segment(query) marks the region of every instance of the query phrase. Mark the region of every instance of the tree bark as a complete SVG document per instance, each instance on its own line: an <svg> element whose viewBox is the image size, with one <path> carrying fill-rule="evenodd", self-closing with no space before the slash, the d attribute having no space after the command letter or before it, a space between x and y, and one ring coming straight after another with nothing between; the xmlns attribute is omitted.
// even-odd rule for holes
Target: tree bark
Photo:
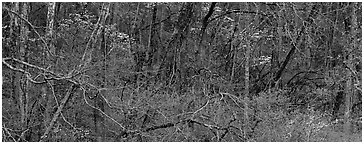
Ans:
<svg viewBox="0 0 364 144"><path fill-rule="evenodd" d="M353 69L353 53L352 53L356 46L356 35L357 21L356 12L355 14L356 9L355 7L356 3L355 2L351 2L353 3L350 3L351 11L351 19L350 38L348 42L349 42L350 46L348 48L347 46L346 55L346 65L348 68L346 74L347 72L347 78L345 92L346 96L345 99L345 107L346 105L345 112L345 123L344 130L346 134L351 134L351 113L353 94L354 96L353 90L354 84L353 86L352 74L350 70Z"/></svg>
<svg viewBox="0 0 364 144"><path fill-rule="evenodd" d="M184 3L180 11L180 14L178 18L177 28L177 32L173 37L170 47L176 50L175 56L174 56L176 61L175 62L176 66L174 71L175 71L177 78L177 92L180 93L184 92L184 87L186 80L186 48L183 44L185 43L185 40L189 32L190 25L192 21L194 3Z"/></svg>
<svg viewBox="0 0 364 144"><path fill-rule="evenodd" d="M23 73L15 72L14 81L14 95L18 97L19 105L19 109L21 117L20 120L23 125L24 122L24 118L25 114L24 109L24 100L23 89L21 88L21 84L22 74ZM18 57L20 59L22 59L20 52L22 47L20 46L20 42L21 42L19 37L15 37L14 43L20 47L16 47L16 51L15 49L17 55L14 57ZM14 27L11 29L15 31L18 29L19 29L18 19L15 15L12 20L12 23L14 23ZM11 8L12 11L19 13L19 4L18 2L14 2L12 7ZM11 15L13 15L12 13ZM12 30L11 32L13 32ZM21 66L20 64L19 66Z"/></svg>
<svg viewBox="0 0 364 144"><path fill-rule="evenodd" d="M22 56L24 61L27 62L28 60L28 56L27 58L28 52L28 46L27 42L29 38L28 37L29 28L28 27L26 23L27 22L22 21L21 24L21 45L20 53ZM23 89L24 91L24 117L25 127L27 127L26 120L27 122L28 114L28 106L29 102L28 87L29 84L27 80L28 79L24 79ZM22 17L28 19L28 14L29 6L27 2L23 3L22 13Z"/></svg>
<svg viewBox="0 0 364 144"><path fill-rule="evenodd" d="M15 84L16 86L15 95L19 97L19 103L21 128L24 130L27 129L28 107L28 100L29 102L28 93L28 82L24 74L20 73L16 73L15 78ZM23 61L27 61L27 49L28 33L29 29L25 21L19 21L18 18L14 17L14 23L16 30L19 30L20 34L20 38L16 38L15 42L18 47L16 57L20 57L18 58ZM15 4L14 2L14 7L12 8L14 12L20 13L20 16L24 18L24 19L28 19L28 3L20 3L16 2ZM19 63L19 67L22 69L26 69L26 67L20 64ZM20 7L22 6L21 13L19 7Z"/></svg>
<svg viewBox="0 0 364 144"><path fill-rule="evenodd" d="M200 63L202 67L208 67L208 63L206 63L207 58L209 57L208 54L208 49L205 49L205 45L203 43L205 35L205 32L207 27L209 23L209 19L212 15L214 11L214 9L217 3L216 2L212 2L211 4L208 12L204 17L202 21L202 25L200 35L199 49L200 59Z"/></svg>
<svg viewBox="0 0 364 144"><path fill-rule="evenodd" d="M147 66L150 67L155 63L155 54L157 47L157 38L156 40L157 34L157 26L158 25L154 24L156 20L157 14L157 4L154 4L153 8L151 10L152 15L151 24L149 31L148 49L148 51L146 56Z"/></svg>
<svg viewBox="0 0 364 144"><path fill-rule="evenodd" d="M107 81L106 77L107 73L107 47L104 28L100 28L94 37L96 41L92 41L90 45L93 45L97 43L98 39L95 38L101 38L100 46L100 53L103 55L100 57L104 58L101 60L103 61L102 66L103 66L102 71L102 82L101 86L102 88L106 87ZM104 133L104 125L103 127L104 122L102 118L99 122L98 118L100 114L100 113L97 109L94 109L94 116L95 132L97 135L97 141L104 141L105 136ZM110 3L103 3L102 8L100 16L100 20L99 22L100 26L104 26L106 23L107 16L109 15ZM99 96L98 91L95 96L94 101L95 107L100 109L103 113L105 111L104 102L100 95Z"/></svg>
<svg viewBox="0 0 364 144"><path fill-rule="evenodd" d="M311 37L310 32L312 31L312 27L310 26L306 28L305 33L305 37L306 35L305 42L306 40L304 55L305 53L304 58L305 56L304 62L305 60L304 66L306 66L306 69L310 69L311 67L311 48L313 44L313 41ZM306 7L308 8L309 9L310 9L310 5Z"/></svg>
<svg viewBox="0 0 364 144"><path fill-rule="evenodd" d="M55 6L56 6L55 2L49 2L48 4L47 23L47 37L49 38L48 43L50 50L51 53L55 54L55 48L53 44L53 34L54 24ZM44 104L46 108L44 114L45 115L44 122L44 127L47 127L51 119L53 102L52 99L52 93L50 92L48 92L47 87L45 84L43 87L42 85L42 91L43 95L45 98L45 104ZM52 68L51 67L51 71L55 72L54 71L55 66L56 68L53 58L49 55L45 58L44 59L44 64L46 65L50 64ZM55 82L51 81L48 83L52 86L55 84L53 83Z"/></svg>
<svg viewBox="0 0 364 144"><path fill-rule="evenodd" d="M278 39L277 46L272 49L271 67L271 75L272 79L274 77L274 73L276 73L279 67L279 57L280 49L281 49L283 45L282 46L283 30L284 26L283 11L284 8L277 7L277 13L278 17L277 26L276 32L277 30ZM274 83L270 83L273 85L270 87L276 87L276 84ZM282 7L285 7L285 4L283 3ZM278 4L277 5L278 7Z"/></svg>
<svg viewBox="0 0 364 144"><path fill-rule="evenodd" d="M249 80L250 70L249 72L250 62L249 64L250 58L251 49L250 42L250 34L251 36L250 28L249 23L250 25L251 20L250 16L247 16L243 21L245 22L244 25L246 29L248 35L247 36L245 39L246 41L245 58L244 71L245 76L244 83L244 97L243 97L245 105L244 116L245 114L244 122L245 126L244 127L244 137L248 136L247 135L249 123L248 109L248 105L247 101L249 98L249 84L250 84ZM250 8L249 4L247 3L245 3L244 8L245 6L245 10L249 10Z"/></svg>

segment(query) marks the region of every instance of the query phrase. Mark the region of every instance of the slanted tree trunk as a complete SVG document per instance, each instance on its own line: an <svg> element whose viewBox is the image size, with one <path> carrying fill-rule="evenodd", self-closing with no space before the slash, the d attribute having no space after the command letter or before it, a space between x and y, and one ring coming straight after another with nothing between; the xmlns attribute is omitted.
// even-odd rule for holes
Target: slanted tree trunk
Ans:
<svg viewBox="0 0 364 144"><path fill-rule="evenodd" d="M49 126L47 126L45 131L42 136L41 135L40 142L41 142L45 141L49 134L51 130L52 130L55 123L62 111L64 107L67 103L71 96L72 96L73 92L78 86L74 84L71 84L70 88L67 91L65 95L61 101L57 109L57 110L53 116L53 117L50 122Z"/></svg>
<svg viewBox="0 0 364 144"><path fill-rule="evenodd" d="M209 64L207 63L210 63L205 61L209 58L208 54L210 52L206 52L209 50L207 49L206 49L204 44L203 43L204 39L205 41L205 32L209 23L209 19L212 15L214 11L214 9L217 3L216 2L212 2L211 4L208 12L204 17L202 21L202 25L200 34L199 51L200 61L200 65L203 67L208 67Z"/></svg>

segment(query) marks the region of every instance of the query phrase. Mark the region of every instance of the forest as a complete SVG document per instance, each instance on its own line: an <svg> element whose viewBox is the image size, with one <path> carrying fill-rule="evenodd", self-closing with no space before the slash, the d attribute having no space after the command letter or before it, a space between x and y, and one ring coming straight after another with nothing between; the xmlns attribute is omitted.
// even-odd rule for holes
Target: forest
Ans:
<svg viewBox="0 0 364 144"><path fill-rule="evenodd" d="M362 47L362 2L357 2L2 2L2 142L362 142L362 87L361 83Z"/></svg>

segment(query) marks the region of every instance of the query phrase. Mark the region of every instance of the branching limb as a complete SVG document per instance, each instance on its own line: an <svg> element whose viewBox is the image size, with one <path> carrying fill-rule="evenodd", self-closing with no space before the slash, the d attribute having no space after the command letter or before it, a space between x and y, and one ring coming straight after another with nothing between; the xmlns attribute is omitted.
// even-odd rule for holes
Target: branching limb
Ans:
<svg viewBox="0 0 364 144"><path fill-rule="evenodd" d="M55 94L55 91L53 86L48 80L47 83L50 87L52 92L52 94L56 102L58 108L60 106ZM63 112L61 112L61 116L64 121L74 129L76 129L76 127L75 127L64 117Z"/></svg>
<svg viewBox="0 0 364 144"><path fill-rule="evenodd" d="M9 128L6 128L4 125L2 129L3 131L2 135L4 140L4 137L8 137L12 139L11 140L15 141L13 142L17 142L17 141L12 135L9 130Z"/></svg>
<svg viewBox="0 0 364 144"><path fill-rule="evenodd" d="M5 61L9 60L13 60L14 61L30 67L33 68L37 69L43 72L44 73L49 74L52 76L44 79L47 80L66 80L76 85L77 85L80 83L73 79L72 78L79 74L79 73L74 74L65 76L61 76L58 74L54 73L54 72L38 66L22 61L15 58L3 58L3 59L2 63L4 64L11 69L15 71L21 72L26 74L27 78L33 83L38 84L46 83L46 81L39 81L41 82L36 81L31 78L31 74L29 72L22 69L16 68L12 66L8 63Z"/></svg>
<svg viewBox="0 0 364 144"><path fill-rule="evenodd" d="M75 84L71 84L71 85L66 94L62 100L60 105L59 105L57 110L54 115L53 118L50 123L43 135L41 137L40 142L44 141L47 137L51 129L53 128L54 124L58 118L61 112L66 104L68 100L71 96L74 89L76 89L77 86Z"/></svg>

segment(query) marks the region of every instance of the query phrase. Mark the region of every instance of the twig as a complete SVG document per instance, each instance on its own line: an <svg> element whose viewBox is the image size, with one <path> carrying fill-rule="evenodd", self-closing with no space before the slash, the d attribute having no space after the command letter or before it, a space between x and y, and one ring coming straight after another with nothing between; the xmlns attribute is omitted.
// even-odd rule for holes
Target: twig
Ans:
<svg viewBox="0 0 364 144"><path fill-rule="evenodd" d="M210 100L208 98L208 101L200 108L194 112L193 111L193 115L194 115L200 111L204 108L209 104Z"/></svg>

